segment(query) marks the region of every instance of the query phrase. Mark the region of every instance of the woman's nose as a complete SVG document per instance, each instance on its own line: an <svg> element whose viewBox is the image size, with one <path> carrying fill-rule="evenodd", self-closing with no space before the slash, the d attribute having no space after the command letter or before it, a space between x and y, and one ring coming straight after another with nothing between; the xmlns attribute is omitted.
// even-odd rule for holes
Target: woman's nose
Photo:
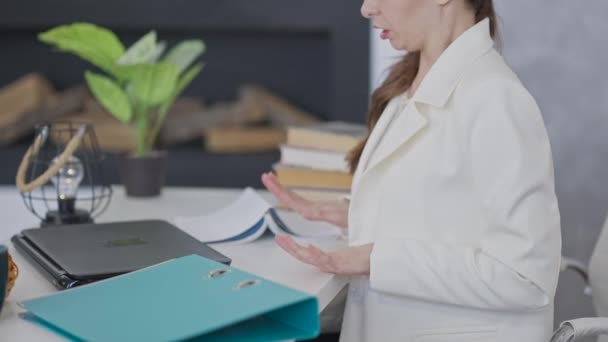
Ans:
<svg viewBox="0 0 608 342"><path fill-rule="evenodd" d="M361 8L361 12L362 16L368 19L372 18L378 14L378 10L377 10L373 0L364 0L362 5Z"/></svg>

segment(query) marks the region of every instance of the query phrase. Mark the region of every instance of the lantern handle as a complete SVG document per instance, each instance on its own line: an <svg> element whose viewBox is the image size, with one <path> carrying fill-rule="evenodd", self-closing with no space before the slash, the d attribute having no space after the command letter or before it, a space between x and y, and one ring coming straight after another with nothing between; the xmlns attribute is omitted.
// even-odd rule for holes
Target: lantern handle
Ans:
<svg viewBox="0 0 608 342"><path fill-rule="evenodd" d="M79 147L86 130L86 125L82 125L68 143L56 162L42 174L29 183L25 184L25 176L30 163L30 157L38 153L41 147L48 137L48 126L43 128L36 138L33 144L29 147L22 160L18 169L16 177L16 186L21 193L30 192L42 186L48 182L51 177L55 176Z"/></svg>

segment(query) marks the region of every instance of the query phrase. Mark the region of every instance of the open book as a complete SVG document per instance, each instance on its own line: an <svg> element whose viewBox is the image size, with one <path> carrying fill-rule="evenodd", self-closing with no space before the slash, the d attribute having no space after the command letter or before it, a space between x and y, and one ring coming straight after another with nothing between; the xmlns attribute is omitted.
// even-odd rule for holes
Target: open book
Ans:
<svg viewBox="0 0 608 342"><path fill-rule="evenodd" d="M275 208L251 188L246 188L241 194L236 201L217 211L209 214L195 217L177 217L172 221L176 226L202 242L211 243L244 243L254 241L268 231L278 235L290 235L296 238L314 239L321 238L327 238L336 239L342 237L342 231L340 227L325 222L311 221L305 219L295 212Z"/></svg>

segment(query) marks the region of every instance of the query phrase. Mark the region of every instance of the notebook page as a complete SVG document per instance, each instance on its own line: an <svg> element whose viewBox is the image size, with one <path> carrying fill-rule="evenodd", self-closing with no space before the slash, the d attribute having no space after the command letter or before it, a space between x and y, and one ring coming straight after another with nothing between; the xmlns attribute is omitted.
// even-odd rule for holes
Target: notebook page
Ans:
<svg viewBox="0 0 608 342"><path fill-rule="evenodd" d="M271 205L260 196L251 188L246 188L241 194L236 201L221 209L208 214L194 217L177 217L173 219L175 225L197 239L203 242L217 242L230 239L238 236L248 231L259 223ZM259 225L260 230L266 229L266 224ZM256 232L255 236L260 236L262 232Z"/></svg>
<svg viewBox="0 0 608 342"><path fill-rule="evenodd" d="M267 223L272 231L276 234L287 234L295 236L312 238L341 237L342 233L340 227L326 222L318 221L311 221L304 218L296 212L290 210L274 209L276 216L269 213L266 216Z"/></svg>

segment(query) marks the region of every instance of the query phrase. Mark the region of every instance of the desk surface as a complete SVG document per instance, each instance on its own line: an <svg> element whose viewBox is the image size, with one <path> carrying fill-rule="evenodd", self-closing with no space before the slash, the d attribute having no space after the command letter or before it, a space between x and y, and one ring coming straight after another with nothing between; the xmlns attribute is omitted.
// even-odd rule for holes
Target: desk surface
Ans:
<svg viewBox="0 0 608 342"><path fill-rule="evenodd" d="M0 335L2 340L11 341L63 341L58 336L19 318L18 314L22 311L17 305L19 301L52 293L57 291L53 286L12 248L12 244L8 242L12 235L25 228L38 226L38 219L26 209L15 187L0 187L0 206L2 214L2 223L0 227L0 243L7 244L20 269L20 276L0 315ZM275 245L272 239L265 238L252 243L243 245L215 245L214 248L233 259L233 266L276 282L311 294L318 297L320 309L325 308L347 283L347 279L321 272L310 266L299 262ZM100 222L146 219L171 219L176 216L200 215L221 208L236 199L241 190L237 189L185 188L165 188L161 197L146 199L134 199L125 197L122 187L114 186L114 193L109 208L95 221ZM336 242L326 242L319 245L329 248L335 247ZM268 193L262 193L268 200L272 200Z"/></svg>

